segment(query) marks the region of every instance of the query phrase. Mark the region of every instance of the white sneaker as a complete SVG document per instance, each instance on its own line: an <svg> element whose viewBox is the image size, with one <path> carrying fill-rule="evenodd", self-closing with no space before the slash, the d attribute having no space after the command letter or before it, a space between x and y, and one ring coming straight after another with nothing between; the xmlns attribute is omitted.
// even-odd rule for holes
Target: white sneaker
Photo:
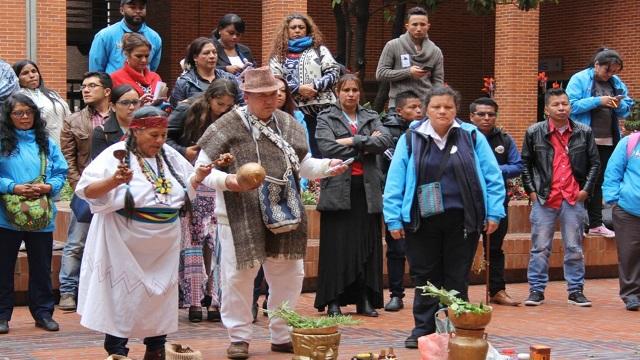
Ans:
<svg viewBox="0 0 640 360"><path fill-rule="evenodd" d="M595 228L590 228L588 234L591 235L602 236L608 238L614 238L615 236L615 232L608 229L608 228L603 225L600 226Z"/></svg>

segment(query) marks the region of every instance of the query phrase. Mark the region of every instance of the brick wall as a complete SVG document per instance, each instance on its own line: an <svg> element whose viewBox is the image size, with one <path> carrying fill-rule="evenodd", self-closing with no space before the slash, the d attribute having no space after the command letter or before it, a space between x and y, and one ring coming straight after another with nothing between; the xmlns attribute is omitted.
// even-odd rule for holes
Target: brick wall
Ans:
<svg viewBox="0 0 640 360"><path fill-rule="evenodd" d="M307 13L307 3L312 1L288 0L262 0L262 47L263 45L262 61L264 65L268 65L268 59L275 33L285 17L292 12ZM324 0L321 2L329 2Z"/></svg>
<svg viewBox="0 0 640 360"><path fill-rule="evenodd" d="M185 1L155 0L149 4L147 19L149 25L157 31L163 38L163 51L159 73L163 80L172 86L181 72L179 61L184 57L187 47L191 41L200 36L209 37L217 25L220 18L227 13L236 13L246 22L246 31L242 38L241 42L249 47L258 62L262 57L262 23L261 4L260 0L203 1Z"/></svg>
<svg viewBox="0 0 640 360"><path fill-rule="evenodd" d="M496 100L500 107L499 123L514 137L516 144L521 144L524 133L528 126L536 121L537 97L538 44L539 10L533 10L526 12L521 11L509 3L508 5L498 5L496 10L495 41L495 60Z"/></svg>
<svg viewBox="0 0 640 360"><path fill-rule="evenodd" d="M64 98L66 94L66 19L66 0L37 1L37 43L37 59L32 59L38 63L42 76L45 80L48 87L58 91ZM26 58L26 27L25 0L2 0L0 4L0 49L0 58L10 63Z"/></svg>
<svg viewBox="0 0 640 360"><path fill-rule="evenodd" d="M551 2L542 4L540 11L540 57L563 57L563 68L561 72L549 74L550 79L569 79L572 74L584 68L587 64L597 48L604 46L617 50L621 55L624 61L624 68L620 76L628 87L631 95L636 97L640 96L640 34L640 28L635 25L640 15L640 4L637 0L617 1L610 2L605 5L599 0L562 0L556 5Z"/></svg>

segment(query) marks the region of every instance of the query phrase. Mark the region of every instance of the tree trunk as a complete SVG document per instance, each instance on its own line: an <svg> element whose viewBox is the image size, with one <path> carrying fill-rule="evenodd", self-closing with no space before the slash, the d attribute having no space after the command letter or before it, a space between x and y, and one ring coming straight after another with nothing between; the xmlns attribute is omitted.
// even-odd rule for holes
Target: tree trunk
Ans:
<svg viewBox="0 0 640 360"><path fill-rule="evenodd" d="M336 24L336 52L337 53L333 54L337 62L341 64L346 64L346 27L344 13L342 9L342 4L337 4L332 9Z"/></svg>
<svg viewBox="0 0 640 360"><path fill-rule="evenodd" d="M345 39L346 43L345 50L345 60L344 64L347 68L351 68L351 60L353 36L353 31L350 16L349 6L349 2L343 0L341 4L342 9L345 22Z"/></svg>
<svg viewBox="0 0 640 360"><path fill-rule="evenodd" d="M361 81L364 80L366 67L366 42L369 17L369 6L370 0L360 0L356 2L355 13L356 17L355 42L356 47L355 51L356 65L355 67Z"/></svg>
<svg viewBox="0 0 640 360"><path fill-rule="evenodd" d="M406 11L406 5L404 2L399 4L395 8L395 16L393 24L392 33L393 38L397 38L404 33L404 19ZM379 81L378 85L378 89L373 105L373 109L378 112L382 112L387 101L390 88L389 82L384 81Z"/></svg>

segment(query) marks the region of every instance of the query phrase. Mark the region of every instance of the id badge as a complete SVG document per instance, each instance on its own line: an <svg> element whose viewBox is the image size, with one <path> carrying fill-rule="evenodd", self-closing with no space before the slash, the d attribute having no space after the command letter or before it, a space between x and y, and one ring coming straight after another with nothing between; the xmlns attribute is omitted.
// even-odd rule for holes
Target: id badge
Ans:
<svg viewBox="0 0 640 360"><path fill-rule="evenodd" d="M403 68L407 68L411 66L411 58L409 54L401 54L401 65Z"/></svg>

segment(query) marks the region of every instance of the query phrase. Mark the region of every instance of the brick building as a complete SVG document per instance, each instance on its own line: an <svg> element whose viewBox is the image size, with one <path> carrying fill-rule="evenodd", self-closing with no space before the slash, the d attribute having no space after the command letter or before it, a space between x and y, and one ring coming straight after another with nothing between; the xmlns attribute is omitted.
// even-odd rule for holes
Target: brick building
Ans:
<svg viewBox="0 0 640 360"><path fill-rule="evenodd" d="M538 10L523 12L512 5L498 5L495 14L484 16L469 14L464 0L448 0L430 12L431 38L443 51L445 58L445 82L463 93L462 118L467 116L466 106L473 99L481 95L482 77L489 74L495 77L497 86L496 98L501 108L499 122L520 142L524 129L537 119L538 94L537 71L542 66L551 80L567 80L572 74L585 66L596 49L602 45L618 50L626 62L621 76L629 88L631 96L640 96L640 29L632 24L640 15L640 5L637 0L616 0L609 3L606 15L594 10L603 6L599 0L560 0L559 4L543 3ZM149 0L148 21L164 38L163 55L159 73L167 83L172 84L180 72L178 63L190 41L199 36L209 36L221 16L229 12L237 13L245 20L248 29L241 40L251 48L256 59L266 63L274 30L286 14L295 11L310 13L323 32L329 48L334 50L336 42L335 25L330 1L292 0L199 0ZM66 79L78 78L86 68L85 52L75 39L73 44L66 47L72 40L66 25L72 7L84 1L60 0L3 0L0 7L0 57L10 62L26 57L33 48L28 46L27 38L37 39L35 55L48 85L64 94ZM391 24L386 22L380 8L383 0L372 0L366 52L367 56L366 79L373 80L378 57L384 45L391 38ZM95 6L101 1L85 0ZM28 10L29 4L35 4L36 10ZM29 32L34 23L37 30ZM35 14L35 20L27 14Z"/></svg>

